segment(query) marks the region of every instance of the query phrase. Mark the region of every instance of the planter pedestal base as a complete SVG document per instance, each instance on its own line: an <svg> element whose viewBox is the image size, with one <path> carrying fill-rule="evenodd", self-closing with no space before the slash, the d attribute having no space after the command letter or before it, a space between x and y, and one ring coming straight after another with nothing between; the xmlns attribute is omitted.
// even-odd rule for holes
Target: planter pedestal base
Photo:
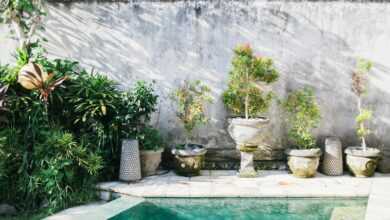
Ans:
<svg viewBox="0 0 390 220"><path fill-rule="evenodd" d="M239 177L246 178L252 178L257 176L257 173L254 167L254 152L257 147L258 146L254 147L248 147L240 148L241 160L240 165L240 169L238 175Z"/></svg>

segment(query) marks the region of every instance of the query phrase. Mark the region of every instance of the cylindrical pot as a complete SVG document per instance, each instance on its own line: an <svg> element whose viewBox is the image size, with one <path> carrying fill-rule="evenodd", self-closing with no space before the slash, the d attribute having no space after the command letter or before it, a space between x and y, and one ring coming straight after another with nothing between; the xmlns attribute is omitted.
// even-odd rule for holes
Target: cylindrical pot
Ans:
<svg viewBox="0 0 390 220"><path fill-rule="evenodd" d="M357 177L369 177L373 176L377 167L378 161L381 155L381 154L380 150L373 148L368 148L364 151L362 147L352 146L353 147L349 147L345 150L346 156L347 154L346 159L347 165L352 174Z"/></svg>
<svg viewBox="0 0 390 220"><path fill-rule="evenodd" d="M301 149L303 150L295 149L289 149L285 151L288 157L288 164L289 168L294 176L302 178L308 178L313 177L316 175L319 164L319 160L321 155L321 151L318 147L313 149Z"/></svg>
<svg viewBox="0 0 390 220"><path fill-rule="evenodd" d="M175 171L178 175L185 176L196 176L200 175L200 172L203 167L204 162L204 158L207 151L202 145L193 144L189 144L183 149L172 149L172 153L175 157Z"/></svg>
<svg viewBox="0 0 390 220"><path fill-rule="evenodd" d="M160 149L155 151L153 150L143 150L140 152L141 160L141 168L142 176L146 177L147 176L155 175L159 166L161 162L162 155L163 149Z"/></svg>
<svg viewBox="0 0 390 220"><path fill-rule="evenodd" d="M339 137L327 137L325 141L324 154L322 164L322 173L323 173L330 176L338 176L343 174L343 153L342 144Z"/></svg>
<svg viewBox="0 0 390 220"><path fill-rule="evenodd" d="M238 149L244 146L259 146L264 144L266 136L264 136L262 131L265 129L265 125L269 124L269 119L265 118L255 118L251 119L239 118L230 118L229 121L228 131L230 135L234 140Z"/></svg>
<svg viewBox="0 0 390 220"><path fill-rule="evenodd" d="M130 139L126 139L122 141L120 168L119 179L123 181L127 181L128 182L133 181L137 181L141 179L141 168L140 164L139 145L137 140Z"/></svg>

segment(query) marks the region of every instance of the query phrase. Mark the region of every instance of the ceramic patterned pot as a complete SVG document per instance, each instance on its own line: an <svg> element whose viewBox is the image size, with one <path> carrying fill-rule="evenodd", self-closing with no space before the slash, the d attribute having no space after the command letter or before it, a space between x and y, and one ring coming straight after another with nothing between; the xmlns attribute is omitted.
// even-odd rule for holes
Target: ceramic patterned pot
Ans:
<svg viewBox="0 0 390 220"><path fill-rule="evenodd" d="M349 147L345 150L346 156L347 154L346 159L347 165L352 174L357 177L370 177L374 175L381 154L380 150L373 148L367 148L365 152L361 147L352 146L354 147Z"/></svg>
<svg viewBox="0 0 390 220"><path fill-rule="evenodd" d="M319 160L321 155L321 151L318 147L313 149L305 149L301 150L295 149L288 149L285 153L287 154L288 158L288 164L289 168L294 176L302 178L310 178L315 176L316 175L319 164Z"/></svg>
<svg viewBox="0 0 390 220"><path fill-rule="evenodd" d="M155 175L159 166L161 162L162 155L163 149L160 149L155 151L153 150L144 150L140 151L141 163L141 168L142 176L146 177L147 176Z"/></svg>
<svg viewBox="0 0 390 220"><path fill-rule="evenodd" d="M203 167L204 163L205 153L206 155L207 151L202 145L192 144L188 144L186 148L184 149L172 149L172 153L175 157L175 171L178 175L185 176L196 176L200 175L200 172Z"/></svg>

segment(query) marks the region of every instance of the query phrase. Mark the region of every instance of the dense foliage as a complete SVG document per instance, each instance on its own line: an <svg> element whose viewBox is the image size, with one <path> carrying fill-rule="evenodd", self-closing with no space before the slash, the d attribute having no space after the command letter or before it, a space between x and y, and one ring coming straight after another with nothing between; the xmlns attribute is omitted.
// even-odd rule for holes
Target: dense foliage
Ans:
<svg viewBox="0 0 390 220"><path fill-rule="evenodd" d="M245 118L256 117L260 113L267 111L272 97L272 92L266 92L265 86L276 81L278 78L278 72L274 67L273 62L271 59L254 55L253 51L249 45L242 45L234 49L234 56L232 62L233 69L230 71L229 78L228 88L223 95L223 101L226 107L234 114L240 116L245 115Z"/></svg>
<svg viewBox="0 0 390 220"><path fill-rule="evenodd" d="M140 129L137 133L137 140L139 141L140 149L143 150L151 150L156 151L160 149L164 148L164 143L163 139L158 130L150 126L144 126L146 127Z"/></svg>
<svg viewBox="0 0 390 220"><path fill-rule="evenodd" d="M307 149L315 147L315 138L313 137L312 130L313 128L317 127L321 117L319 107L316 101L316 99L312 90L308 88L303 89L294 91L289 94L287 98L282 104L282 105L288 116L287 120L289 128L288 135L289 139L296 148L301 149Z"/></svg>
<svg viewBox="0 0 390 220"><path fill-rule="evenodd" d="M88 72L73 61L56 59L51 61L44 56L42 48L33 46L28 54L18 53L16 65L0 66L0 83L7 86L7 91L1 93L2 117L8 119L1 124L0 137L0 202L6 202L17 206L21 210L31 210L45 207L52 211L80 203L94 197L93 186L98 180L116 179L118 174L119 158L119 151L122 138L133 137L137 136L138 129L131 129L143 126L150 119L150 115L155 109L157 98L151 84L139 81L134 88L127 92L119 90L115 82L100 74ZM25 70L27 62L32 62L42 69L40 76L47 79L41 82L43 87L27 89L22 86L19 72ZM54 88L52 83L61 79L61 84ZM27 79L35 83L37 79Z"/></svg>
<svg viewBox="0 0 390 220"><path fill-rule="evenodd" d="M184 84L175 90L172 98L177 104L177 116L182 122L184 126L186 133L187 138L191 137L192 132L195 127L208 123L208 118L205 113L206 104L213 102L213 98L210 95L210 88L206 85L202 84L199 80L195 81L185 81Z"/></svg>
<svg viewBox="0 0 390 220"><path fill-rule="evenodd" d="M368 61L363 59L359 59L355 70L352 75L352 90L357 97L358 101L358 108L359 114L356 118L357 128L357 134L361 141L362 148L366 151L366 142L365 138L370 134L370 130L366 127L366 123L372 118L372 111L363 108L361 99L366 91L367 83L367 75L369 71L370 71L372 67L372 63Z"/></svg>

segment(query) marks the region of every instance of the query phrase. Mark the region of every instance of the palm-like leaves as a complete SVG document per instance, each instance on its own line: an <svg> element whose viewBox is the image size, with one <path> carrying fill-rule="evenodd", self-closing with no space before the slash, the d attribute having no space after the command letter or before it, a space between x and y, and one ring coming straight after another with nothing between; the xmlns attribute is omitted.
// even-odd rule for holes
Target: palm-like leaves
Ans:
<svg viewBox="0 0 390 220"><path fill-rule="evenodd" d="M48 74L42 70L40 66L34 63L28 63L21 69L18 78L18 82L25 88L31 90L38 90L40 93L40 99L46 103L48 102L48 98L53 90L57 87L61 85L67 78L66 76L52 81L54 74Z"/></svg>

